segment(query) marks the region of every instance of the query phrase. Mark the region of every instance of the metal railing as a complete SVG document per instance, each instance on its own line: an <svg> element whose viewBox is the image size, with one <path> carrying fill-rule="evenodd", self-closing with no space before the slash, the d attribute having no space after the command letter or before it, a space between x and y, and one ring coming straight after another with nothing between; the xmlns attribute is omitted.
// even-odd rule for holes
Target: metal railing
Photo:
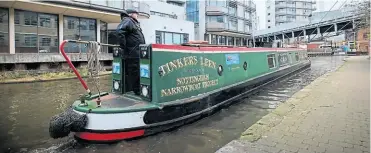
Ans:
<svg viewBox="0 0 371 153"><path fill-rule="evenodd" d="M88 93L90 96L91 94L91 92L86 83L82 78L81 76L65 52L64 49L65 44L69 42L76 43L88 44L91 42L87 41L71 40L65 40L60 44L60 48L59 48L63 56L66 60L68 64L75 74L84 88ZM118 47L118 45L107 44L99 43L98 43L99 45L104 46L114 47Z"/></svg>

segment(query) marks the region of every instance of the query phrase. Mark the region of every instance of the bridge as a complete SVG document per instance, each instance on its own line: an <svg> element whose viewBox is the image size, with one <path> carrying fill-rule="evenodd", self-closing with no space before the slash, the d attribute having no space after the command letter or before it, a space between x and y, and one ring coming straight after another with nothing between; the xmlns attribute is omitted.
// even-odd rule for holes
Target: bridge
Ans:
<svg viewBox="0 0 371 153"><path fill-rule="evenodd" d="M335 11L319 12L315 12L309 17L309 21L305 22L295 22L283 24L274 27L269 29L265 29L254 32L251 41L255 40L255 42L269 42L278 41L290 43L290 39L294 40L310 42L313 40L322 40L326 38L338 35L342 33L342 31L349 29L354 29L357 25L357 21L359 21L361 17L361 14L356 14L348 10L333 10Z"/></svg>

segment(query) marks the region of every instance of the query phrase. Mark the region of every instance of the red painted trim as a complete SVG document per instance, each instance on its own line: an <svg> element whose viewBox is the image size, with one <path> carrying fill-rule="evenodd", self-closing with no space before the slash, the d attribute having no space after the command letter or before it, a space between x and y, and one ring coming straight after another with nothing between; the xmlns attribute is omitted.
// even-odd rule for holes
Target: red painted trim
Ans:
<svg viewBox="0 0 371 153"><path fill-rule="evenodd" d="M144 134L144 130L137 130L135 131L122 132L112 133L97 133L85 132L81 132L75 133L75 137L76 136L82 139L90 141L107 141L122 140L136 137L143 136Z"/></svg>
<svg viewBox="0 0 371 153"><path fill-rule="evenodd" d="M157 44L152 44L152 48L162 49L179 50L198 51L247 51L245 52L252 51L291 51L304 50L306 49L294 48L254 48L238 47L234 48L224 47L194 47L177 45L173 45Z"/></svg>

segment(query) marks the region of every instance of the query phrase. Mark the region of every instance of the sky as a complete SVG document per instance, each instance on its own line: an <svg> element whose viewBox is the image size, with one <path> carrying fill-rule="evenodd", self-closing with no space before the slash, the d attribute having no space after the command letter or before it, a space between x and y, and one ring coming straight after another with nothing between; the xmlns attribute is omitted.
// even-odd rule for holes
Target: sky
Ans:
<svg viewBox="0 0 371 153"><path fill-rule="evenodd" d="M341 5L345 2L350 2L353 0L316 0L317 2L316 6L317 10L314 12L318 12L320 8L324 10L325 11L329 11L334 4L336 5L331 9L334 10L339 9ZM257 15L259 16L259 29L263 29L265 28L266 18L266 8L265 1L267 0L254 0L256 4Z"/></svg>

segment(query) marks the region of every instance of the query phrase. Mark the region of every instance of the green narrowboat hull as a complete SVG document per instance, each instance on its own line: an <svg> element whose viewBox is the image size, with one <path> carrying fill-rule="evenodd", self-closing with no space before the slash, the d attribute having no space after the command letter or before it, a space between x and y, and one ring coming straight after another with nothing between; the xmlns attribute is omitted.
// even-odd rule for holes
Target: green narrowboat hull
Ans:
<svg viewBox="0 0 371 153"><path fill-rule="evenodd" d="M79 100L73 104L73 111L79 114L86 114L88 119L87 124L83 130L75 131L75 138L82 140L104 142L121 140L153 134L191 121L231 103L238 97L246 94L261 86L309 67L310 63L306 50L289 48L237 48L215 47L193 47L174 45L165 45L154 44L141 46L140 71L140 79L141 95L137 96L129 92L125 92L125 61L118 52L114 52L113 69L112 92L100 96L101 106L97 106L97 97L91 97L85 101L87 105L82 106Z"/></svg>

